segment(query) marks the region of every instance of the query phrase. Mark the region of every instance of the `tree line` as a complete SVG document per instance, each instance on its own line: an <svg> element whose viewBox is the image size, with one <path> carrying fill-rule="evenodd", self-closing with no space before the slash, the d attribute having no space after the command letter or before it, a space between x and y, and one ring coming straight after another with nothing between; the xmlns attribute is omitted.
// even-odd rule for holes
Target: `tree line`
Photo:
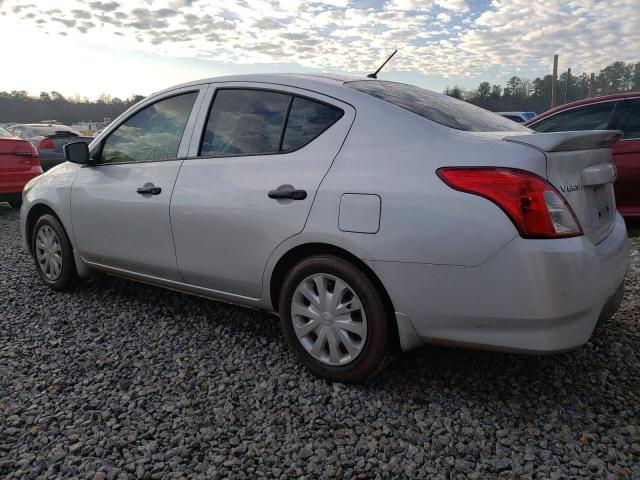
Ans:
<svg viewBox="0 0 640 480"><path fill-rule="evenodd" d="M549 109L551 104L552 86L552 74L532 80L513 75L504 87L484 81L476 89L466 90L458 86L448 87L443 92L450 96L461 99L493 111L533 111L540 113ZM602 69L595 77L593 88L593 96L598 96L631 91L640 91L640 63L628 63L617 61ZM567 72L562 72L557 81L557 101L558 105L589 97L590 74L584 72L577 75L572 74L567 85Z"/></svg>
<svg viewBox="0 0 640 480"><path fill-rule="evenodd" d="M58 92L41 92L39 96L31 96L25 91L17 91L7 92L1 91L0 96L0 123L10 122L19 123L34 123L46 120L55 120L65 124L77 123L83 121L101 121L105 118L113 119L144 97L139 95L134 95L126 99L113 98L106 94L102 94L97 100L90 100L86 98L75 97L67 98Z"/></svg>
<svg viewBox="0 0 640 480"><path fill-rule="evenodd" d="M23 123L39 122L45 120L56 120L66 124L77 123L83 121L101 121L105 118L115 118L128 108L144 97L139 95L134 95L126 99L115 98L103 93L97 100L91 100L77 96L68 98L57 92L41 92L38 97L30 95L25 91L0 92L0 123L10 122ZM466 90L458 86L447 87L443 93L461 99L493 111L534 111L540 113L550 108L552 83L552 74L532 80L516 76L512 76L505 86L484 81L476 89ZM630 91L640 91L640 63L628 63L617 61L601 70L596 76L593 88L595 96ZM558 90L557 99L559 104L587 98L589 94L590 75L584 72L578 75L571 75L567 85L567 71L559 76L557 83Z"/></svg>

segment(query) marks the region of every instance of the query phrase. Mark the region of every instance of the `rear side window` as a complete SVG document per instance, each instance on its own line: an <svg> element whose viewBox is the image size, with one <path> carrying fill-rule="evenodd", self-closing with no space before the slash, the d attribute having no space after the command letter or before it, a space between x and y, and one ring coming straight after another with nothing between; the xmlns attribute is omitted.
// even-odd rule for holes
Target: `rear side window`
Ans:
<svg viewBox="0 0 640 480"><path fill-rule="evenodd" d="M341 109L316 101L287 93L253 89L220 89L216 93L201 143L199 156L233 156L286 153L299 149L311 142L334 124L344 113Z"/></svg>
<svg viewBox="0 0 640 480"><path fill-rule="evenodd" d="M615 101L608 101L574 108L557 113L538 122L530 126L533 130L542 133L568 131L597 130L607 130L610 126L610 122L616 103Z"/></svg>
<svg viewBox="0 0 640 480"><path fill-rule="evenodd" d="M640 139L640 99L633 99L628 101L623 114L620 119L620 122L618 128L624 132L624 139Z"/></svg>
<svg viewBox="0 0 640 480"><path fill-rule="evenodd" d="M23 136L24 128L22 127L14 127L11 129L11 133L15 136L20 138L24 138Z"/></svg>
<svg viewBox="0 0 640 480"><path fill-rule="evenodd" d="M144 162L175 159L189 117L197 96L196 91L164 99L146 107L129 118L108 136L103 145L101 163Z"/></svg>
<svg viewBox="0 0 640 480"><path fill-rule="evenodd" d="M410 85L392 82L373 80L346 82L345 85L354 89L373 96L414 113L434 122L459 130L477 132L500 131L528 131L528 129L504 117L466 102Z"/></svg>
<svg viewBox="0 0 640 480"><path fill-rule="evenodd" d="M269 91L256 90L222 89L216 93L203 138L200 155L205 156L266 154L275 153L279 148L280 140L291 96L287 94Z"/></svg>
<svg viewBox="0 0 640 480"><path fill-rule="evenodd" d="M523 123L524 121L522 118L514 115L502 115L503 117L518 123Z"/></svg>
<svg viewBox="0 0 640 480"><path fill-rule="evenodd" d="M0 126L0 138L8 139L13 138L15 138L15 136L3 127Z"/></svg>
<svg viewBox="0 0 640 480"><path fill-rule="evenodd" d="M299 97L295 97L292 103L285 130L281 150L286 151L291 151L300 148L310 142L327 129L342 116L342 111L330 106L307 99Z"/></svg>

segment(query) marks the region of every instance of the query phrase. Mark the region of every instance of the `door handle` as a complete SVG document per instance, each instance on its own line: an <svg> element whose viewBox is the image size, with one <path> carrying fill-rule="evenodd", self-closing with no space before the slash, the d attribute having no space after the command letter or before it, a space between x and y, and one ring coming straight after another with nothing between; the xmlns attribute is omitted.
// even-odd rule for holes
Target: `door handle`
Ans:
<svg viewBox="0 0 640 480"><path fill-rule="evenodd" d="M274 199L281 199L304 200L307 196L307 192L304 190L298 190L290 188L285 189L281 187L278 189L269 191L268 197Z"/></svg>
<svg viewBox="0 0 640 480"><path fill-rule="evenodd" d="M162 188L154 186L152 183L148 183L143 186L136 189L137 193L143 195L147 194L152 195L157 195L161 193L161 189Z"/></svg>

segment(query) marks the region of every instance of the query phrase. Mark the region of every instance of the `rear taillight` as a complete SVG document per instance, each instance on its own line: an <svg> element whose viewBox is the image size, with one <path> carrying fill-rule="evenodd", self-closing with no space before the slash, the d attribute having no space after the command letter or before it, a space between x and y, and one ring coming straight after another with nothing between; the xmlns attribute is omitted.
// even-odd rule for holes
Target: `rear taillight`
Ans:
<svg viewBox="0 0 640 480"><path fill-rule="evenodd" d="M34 146L30 143L26 143L21 145L17 146L13 149L13 154L17 156L29 158L34 158L38 157L38 152Z"/></svg>
<svg viewBox="0 0 640 480"><path fill-rule="evenodd" d="M438 176L449 186L460 191L484 197L499 206L510 218L522 237L529 238L562 238L582 235L582 231L571 208L555 188L542 178L530 172L517 169L494 167L445 167L437 170Z"/></svg>
<svg viewBox="0 0 640 480"><path fill-rule="evenodd" d="M38 147L40 149L54 149L54 144L52 140L48 138L44 138L39 142Z"/></svg>

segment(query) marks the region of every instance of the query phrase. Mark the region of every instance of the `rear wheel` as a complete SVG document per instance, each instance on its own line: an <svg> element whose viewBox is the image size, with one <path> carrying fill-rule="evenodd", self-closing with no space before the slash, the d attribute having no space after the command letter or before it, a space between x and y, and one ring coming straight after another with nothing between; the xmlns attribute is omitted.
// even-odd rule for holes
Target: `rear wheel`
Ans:
<svg viewBox="0 0 640 480"><path fill-rule="evenodd" d="M282 326L290 348L312 373L328 380L349 383L362 382L377 372L385 364L389 332L385 306L378 291L368 277L353 264L339 257L327 255L308 258L295 265L285 278L281 292L279 306Z"/></svg>
<svg viewBox="0 0 640 480"><path fill-rule="evenodd" d="M32 252L37 270L43 282L52 289L60 291L69 291L76 285L78 278L71 244L62 225L53 215L45 214L36 221L31 240Z"/></svg>

